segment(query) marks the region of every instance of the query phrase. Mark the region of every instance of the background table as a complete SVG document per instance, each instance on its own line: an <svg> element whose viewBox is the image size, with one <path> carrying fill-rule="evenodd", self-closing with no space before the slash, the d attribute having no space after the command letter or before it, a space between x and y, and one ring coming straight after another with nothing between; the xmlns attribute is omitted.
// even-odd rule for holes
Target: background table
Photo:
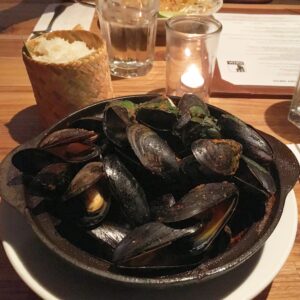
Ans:
<svg viewBox="0 0 300 300"><path fill-rule="evenodd" d="M42 131L31 87L21 56L21 50L23 42L28 36L35 24L47 5L60 1L30 0L26 1L16 0L1 0L0 5L0 161L13 148L31 138ZM287 115L290 101L281 99L265 99L211 98L210 103L230 112L259 129L274 136L285 143L300 143L300 131L287 121ZM272 283L259 295L256 299L300 299L300 236L298 232L294 247L286 263ZM133 79L113 79L114 92L116 96L164 91L165 78L164 45L164 37L157 40L156 57L153 69L147 76ZM0 245L0 299L39 299L36 295L25 285L14 271L6 257L2 247ZM279 10L283 8L292 10L296 6L290 5L281 6L276 4L271 7ZM299 207L300 201L300 185L296 184L295 190ZM234 4L226 4L225 7L234 9L242 6ZM92 31L98 31L96 17L92 26ZM255 5L262 10L270 8L270 5ZM243 9L254 5L242 5ZM291 1L291 3L299 3L299 1Z"/></svg>

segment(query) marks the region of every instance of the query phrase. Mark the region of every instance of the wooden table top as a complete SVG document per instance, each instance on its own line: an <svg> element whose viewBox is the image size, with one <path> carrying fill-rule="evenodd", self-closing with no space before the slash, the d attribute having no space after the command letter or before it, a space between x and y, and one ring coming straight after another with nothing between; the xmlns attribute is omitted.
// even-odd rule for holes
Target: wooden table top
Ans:
<svg viewBox="0 0 300 300"><path fill-rule="evenodd" d="M38 134L42 129L40 125L34 98L31 87L21 56L21 49L23 41L27 38L46 6L51 2L60 2L58 1L34 0L2 0L0 4L0 161L4 158L13 148ZM263 131L272 135L285 143L300 143L300 131L287 121L287 115L290 101L281 99L267 99L211 98L210 103L236 115L248 123ZM256 299L300 299L300 236L298 231L296 241L290 256L279 273L273 281ZM164 41L159 38L156 49L156 60L150 73L144 77L132 79L113 80L115 96L134 94L147 93L151 91L163 91L165 83ZM0 250L0 299L39 299L22 281L11 266L1 245ZM292 10L296 6L290 5L277 5L272 5L272 9L284 9ZM299 206L300 202L300 185L296 184L295 190ZM225 7L233 9L241 7L235 4L224 4ZM92 27L92 31L98 31L96 17ZM255 5L260 9L269 9L270 5ZM244 4L243 8L252 8L255 6Z"/></svg>

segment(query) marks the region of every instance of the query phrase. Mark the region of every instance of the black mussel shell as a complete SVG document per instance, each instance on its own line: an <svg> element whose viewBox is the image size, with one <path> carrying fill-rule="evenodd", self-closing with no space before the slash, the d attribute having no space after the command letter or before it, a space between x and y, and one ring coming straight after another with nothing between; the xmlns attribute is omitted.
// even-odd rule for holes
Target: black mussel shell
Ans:
<svg viewBox="0 0 300 300"><path fill-rule="evenodd" d="M237 141L242 144L243 148L243 154L252 159L263 164L269 164L273 161L273 156L272 149L262 136L254 129L237 118L231 115L223 114L219 119L218 123L220 126L222 135L226 138L231 138Z"/></svg>
<svg viewBox="0 0 300 300"><path fill-rule="evenodd" d="M190 118L197 117L205 118L203 117L211 115L210 114L208 107L205 102L198 97L198 96L191 94L185 94L180 100L178 104L178 108L182 116L187 114L190 115Z"/></svg>
<svg viewBox="0 0 300 300"><path fill-rule="evenodd" d="M186 177L189 183L191 188L202 183L207 183L209 182L209 178L202 173L199 167L199 164L194 156L195 155L191 155L184 157L180 162L180 170L182 174L183 177Z"/></svg>
<svg viewBox="0 0 300 300"><path fill-rule="evenodd" d="M126 132L126 128L133 122L134 118L135 108L135 104L130 101L118 101L120 102L115 102L106 106L104 111L103 128L105 134L110 141L119 147L123 148L128 146L128 142Z"/></svg>
<svg viewBox="0 0 300 300"><path fill-rule="evenodd" d="M71 163L83 163L100 158L101 149L93 143L98 139L98 134L93 131L89 131L84 129L78 128L68 128L53 132L48 135L42 139L37 148L43 149L61 158L63 161Z"/></svg>
<svg viewBox="0 0 300 300"><path fill-rule="evenodd" d="M93 131L91 131L79 128L66 128L68 129L63 129L53 132L46 136L42 139L38 146L39 148L46 149L53 148L66 145L73 143L77 143L90 144L95 141L98 137L98 134Z"/></svg>
<svg viewBox="0 0 300 300"><path fill-rule="evenodd" d="M253 193L253 189L270 194L275 194L276 190L276 185L273 177L271 173L265 168L254 161L250 159L243 155L241 161L240 167L234 177L241 185L248 186L249 190Z"/></svg>
<svg viewBox="0 0 300 300"><path fill-rule="evenodd" d="M60 235L66 239L74 245L80 249L85 251L94 256L101 258L101 260L106 260L107 262L111 262L113 253L116 246L122 239L126 234L127 231L119 227L114 224L106 222L105 221L97 227L93 229L88 229L83 227L79 227L78 225L73 223L68 221L69 222L61 222L56 228Z"/></svg>
<svg viewBox="0 0 300 300"><path fill-rule="evenodd" d="M241 156L242 150L242 146L237 142L233 140L227 139L199 139L201 140L194 141L191 147L194 156L199 164L199 168L204 175L211 176L225 176L234 175L239 165L239 161Z"/></svg>
<svg viewBox="0 0 300 300"><path fill-rule="evenodd" d="M72 128L79 128L84 129L89 131L93 131L101 135L103 134L103 125L102 127L103 118L101 118L98 116L93 116L89 117L85 117L77 119L71 123L70 123L69 127Z"/></svg>
<svg viewBox="0 0 300 300"><path fill-rule="evenodd" d="M63 222L72 223L79 227L90 229L97 227L107 215L109 211L111 202L110 196L105 183L101 180L90 187L86 189L76 196L71 198L65 199L57 204L56 214L61 218Z"/></svg>
<svg viewBox="0 0 300 300"><path fill-rule="evenodd" d="M154 276L161 276L175 274L179 272L190 271L195 267L197 267L203 260L203 258L198 256L184 255L178 251L177 246L184 237L178 239L178 244L176 240L171 243L143 253L133 258L123 262L113 265L111 269L123 274L134 276L141 276L145 277Z"/></svg>
<svg viewBox="0 0 300 300"><path fill-rule="evenodd" d="M80 169L80 170L72 180L60 203L57 208L57 212L63 220L68 220L71 222L75 222L78 226L88 228L93 228L101 222L107 214L109 210L111 201L107 185L106 184L106 178L103 169L103 164L100 162L90 162Z"/></svg>
<svg viewBox="0 0 300 300"><path fill-rule="evenodd" d="M172 131L156 131L157 134L164 140L165 140L170 147L174 152L178 158L182 158L190 154L191 154L191 150L189 146L190 145L185 145L180 137L176 132Z"/></svg>
<svg viewBox="0 0 300 300"><path fill-rule="evenodd" d="M149 201L150 208L151 212L154 216L157 214L156 211L157 209L159 211L163 209L167 209L174 205L176 203L176 199L175 198L172 194L168 193L170 194L165 194L153 200Z"/></svg>
<svg viewBox="0 0 300 300"><path fill-rule="evenodd" d="M143 103L138 106L136 110L136 120L141 123L155 130L164 131L171 131L174 125L177 120L178 112L177 108L170 98L166 97L159 96L149 101Z"/></svg>
<svg viewBox="0 0 300 300"><path fill-rule="evenodd" d="M220 203L237 195L238 195L238 190L235 184L229 182L223 181L225 182L202 184L197 186L191 190L185 195L175 204L169 208L165 208L160 211L156 210L156 219L161 222L166 223L175 223L192 218L214 207Z"/></svg>
<svg viewBox="0 0 300 300"><path fill-rule="evenodd" d="M204 118L195 117L190 119L183 125L182 118L178 123L174 130L181 138L184 144L189 145L194 141L200 139L208 139L206 138L221 139L220 129L215 120L215 119L209 116L202 117Z"/></svg>
<svg viewBox="0 0 300 300"><path fill-rule="evenodd" d="M103 222L103 223L98 226L98 227L88 231L88 234L94 238L108 245L111 249L115 249L118 245L124 238L129 232L129 230L125 228L115 224L108 222Z"/></svg>
<svg viewBox="0 0 300 300"><path fill-rule="evenodd" d="M168 227L161 223L157 222L151 222L136 228L127 235L121 242L117 247L114 253L113 257L113 261L117 264L122 264L129 260L133 259L148 252L152 252L158 249L165 247L170 244L174 241L186 236L194 233L197 229L197 227L192 227L181 229L175 229Z"/></svg>
<svg viewBox="0 0 300 300"><path fill-rule="evenodd" d="M184 248L189 254L198 256L200 255L209 248L230 219L234 212L238 202L238 193L222 202L210 209L209 214L211 218L207 221L203 222L202 226L193 236L185 238L182 242Z"/></svg>
<svg viewBox="0 0 300 300"><path fill-rule="evenodd" d="M58 195L63 193L69 185L76 171L76 168L70 164L64 163L54 163L56 164L51 164L45 167L41 170L35 175L30 183L29 188L29 192L33 194L40 195L50 196L51 195Z"/></svg>
<svg viewBox="0 0 300 300"><path fill-rule="evenodd" d="M154 131L147 127L143 125L139 124L135 124L127 127L127 133L128 139L133 150L140 161L145 168L149 170L153 173L166 179L172 180L173 178L177 179L179 174L179 167L176 158L175 154L166 142L157 135Z"/></svg>
<svg viewBox="0 0 300 300"><path fill-rule="evenodd" d="M80 163L87 163L91 161L98 160L102 157L102 153L103 149L99 146L97 145L80 143L74 142L75 143L70 143L66 145L58 146L60 147L48 148L46 151L55 155L59 157L64 161L70 163L75 163L73 164Z"/></svg>
<svg viewBox="0 0 300 300"><path fill-rule="evenodd" d="M80 170L73 179L69 186L64 195L64 200L66 200L74 197L80 194L92 186L103 178L105 177L104 169L103 168L103 164L100 162L90 162L81 168Z"/></svg>
<svg viewBox="0 0 300 300"><path fill-rule="evenodd" d="M121 207L122 208L122 212L128 222L133 225L140 225L145 223L150 220L150 211L149 206L147 202L146 196L144 191L140 185L134 177L115 155L109 155L104 158L104 166L105 172L109 182L109 186L112 194Z"/></svg>
<svg viewBox="0 0 300 300"><path fill-rule="evenodd" d="M62 163L64 161L63 160L55 155L48 152L44 150L35 148L28 148L18 151L12 158L12 163L17 169L26 174L34 175L35 174L45 167L50 164L58 163Z"/></svg>
<svg viewBox="0 0 300 300"><path fill-rule="evenodd" d="M181 99L178 104L178 108L180 112L181 116L177 123L175 127L175 132L180 135L184 143L190 144L194 141L201 138L220 138L220 130L216 124L215 120L210 114L208 107L205 102L201 100L198 96L190 94L185 94Z"/></svg>
<svg viewBox="0 0 300 300"><path fill-rule="evenodd" d="M98 133L99 137L94 143L97 145L97 150L98 150L101 157L112 151L114 146L109 140L104 133L103 128L103 116L90 116L92 117L88 117L80 118L76 120L69 125L69 127L76 128L81 128Z"/></svg>
<svg viewBox="0 0 300 300"><path fill-rule="evenodd" d="M233 242L231 242L232 238L232 232L229 226L225 225L224 227L216 237L212 244L211 244L209 252L210 252L210 257L214 257L227 250Z"/></svg>
<svg viewBox="0 0 300 300"><path fill-rule="evenodd" d="M108 222L104 221L98 227L88 230L79 227L75 227L68 229L76 233L76 234L66 231L67 227L65 226L63 233L68 235L72 237L72 241L76 243L78 247L87 251L88 251L96 256L103 258L108 261L112 261L113 252L117 246L128 233L128 230L113 223Z"/></svg>
<svg viewBox="0 0 300 300"><path fill-rule="evenodd" d="M144 167L131 149L126 149L126 151L115 146L115 151L118 157L124 165L135 178L138 178L140 184L145 192L147 197L151 198L154 196L158 196L164 193L170 192L170 187L165 184L164 180L160 177L154 174L149 170Z"/></svg>
<svg viewBox="0 0 300 300"><path fill-rule="evenodd" d="M275 194L276 190L276 185L273 177L269 171L254 161L250 159L245 156L242 156L242 158L246 163L249 169L255 177L266 191L271 194Z"/></svg>

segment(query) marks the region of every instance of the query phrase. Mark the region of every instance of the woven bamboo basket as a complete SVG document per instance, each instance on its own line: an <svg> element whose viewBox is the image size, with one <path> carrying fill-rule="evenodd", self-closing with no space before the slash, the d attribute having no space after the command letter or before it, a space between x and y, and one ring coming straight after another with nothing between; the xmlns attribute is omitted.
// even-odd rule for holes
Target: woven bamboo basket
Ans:
<svg viewBox="0 0 300 300"><path fill-rule="evenodd" d="M71 113L83 107L96 102L113 97L113 91L112 87L106 47L104 40L98 36L90 32L82 30L68 30L64 31L56 31L42 35L48 39L56 37L60 37L70 42L77 41L84 41L88 48L93 48L97 50L89 55L69 63L62 63L56 64L37 61L31 58L29 54L34 50L38 38L27 41L23 49L23 59L30 79L42 122L45 126L49 126Z"/></svg>

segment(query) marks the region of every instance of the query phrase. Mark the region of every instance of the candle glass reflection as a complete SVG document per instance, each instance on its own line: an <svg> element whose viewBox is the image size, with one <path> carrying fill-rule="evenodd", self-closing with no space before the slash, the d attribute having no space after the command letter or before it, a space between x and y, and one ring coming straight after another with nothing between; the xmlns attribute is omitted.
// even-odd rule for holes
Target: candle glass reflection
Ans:
<svg viewBox="0 0 300 300"><path fill-rule="evenodd" d="M180 96L186 93L192 93L197 95L205 101L208 101L213 73L214 69L219 38L222 27L221 23L211 16L177 16L169 19L166 23L166 87L166 94Z"/></svg>

